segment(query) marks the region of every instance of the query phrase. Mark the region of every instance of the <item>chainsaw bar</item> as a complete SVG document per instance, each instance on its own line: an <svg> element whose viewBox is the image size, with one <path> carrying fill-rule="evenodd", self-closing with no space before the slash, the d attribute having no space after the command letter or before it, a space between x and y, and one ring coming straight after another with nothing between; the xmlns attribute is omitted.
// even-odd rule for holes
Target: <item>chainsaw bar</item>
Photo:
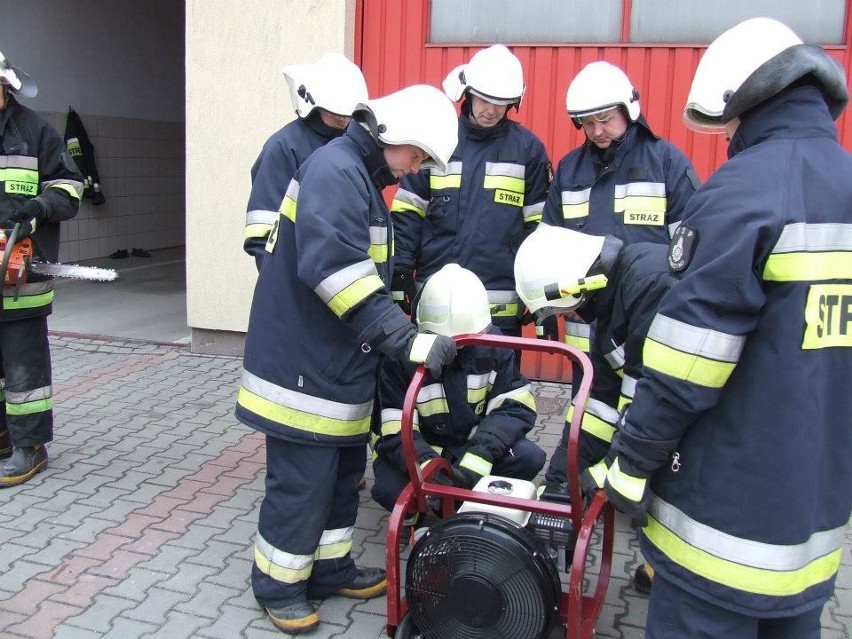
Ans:
<svg viewBox="0 0 852 639"><path fill-rule="evenodd" d="M43 262L33 262L28 265L28 270L33 273L50 276L93 281L115 281L118 277L117 272L113 269L85 266L70 264L47 263Z"/></svg>

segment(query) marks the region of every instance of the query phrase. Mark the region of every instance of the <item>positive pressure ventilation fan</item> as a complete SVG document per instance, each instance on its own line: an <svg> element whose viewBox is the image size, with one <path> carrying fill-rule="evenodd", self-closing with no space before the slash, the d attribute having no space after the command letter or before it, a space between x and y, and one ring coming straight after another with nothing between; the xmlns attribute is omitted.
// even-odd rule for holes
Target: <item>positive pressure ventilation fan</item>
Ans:
<svg viewBox="0 0 852 639"><path fill-rule="evenodd" d="M451 516L430 527L427 533L416 542L407 563L405 593L413 623L422 636L431 639L540 639L548 632L556 614L560 592L560 582L556 567L541 542L525 529L499 515L471 512Z"/></svg>

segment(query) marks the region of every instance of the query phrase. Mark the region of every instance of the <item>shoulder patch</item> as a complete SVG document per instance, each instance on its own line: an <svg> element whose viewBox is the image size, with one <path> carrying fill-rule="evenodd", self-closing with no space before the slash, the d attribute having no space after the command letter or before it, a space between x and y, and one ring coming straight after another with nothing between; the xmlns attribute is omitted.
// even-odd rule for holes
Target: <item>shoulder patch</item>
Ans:
<svg viewBox="0 0 852 639"><path fill-rule="evenodd" d="M681 223L676 230L671 240L667 256L669 268L674 272L680 272L687 268L692 258L698 243L699 236L697 230L691 228Z"/></svg>

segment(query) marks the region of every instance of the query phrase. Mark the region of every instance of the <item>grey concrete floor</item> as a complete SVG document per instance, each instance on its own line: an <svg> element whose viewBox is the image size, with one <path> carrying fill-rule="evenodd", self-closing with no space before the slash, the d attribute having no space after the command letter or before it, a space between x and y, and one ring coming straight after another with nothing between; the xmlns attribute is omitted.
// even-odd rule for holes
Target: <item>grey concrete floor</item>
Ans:
<svg viewBox="0 0 852 639"><path fill-rule="evenodd" d="M55 334L74 336L92 336L118 338L173 344L189 344L191 331L187 325L186 301L185 252L184 246L164 249L152 250L150 258L132 257L125 259L102 258L79 263L83 265L115 269L119 276L116 282L95 282L71 279L57 279L53 313L48 320L49 330Z"/></svg>

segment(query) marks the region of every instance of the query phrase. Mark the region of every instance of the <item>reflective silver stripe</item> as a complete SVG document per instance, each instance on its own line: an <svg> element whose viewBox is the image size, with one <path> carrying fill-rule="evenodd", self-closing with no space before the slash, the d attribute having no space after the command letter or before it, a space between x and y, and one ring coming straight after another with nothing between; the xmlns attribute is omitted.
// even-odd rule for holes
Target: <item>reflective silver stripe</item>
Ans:
<svg viewBox="0 0 852 639"><path fill-rule="evenodd" d="M614 408L606 403L596 399L588 398L585 408L585 412L595 416L609 424L614 426L618 419L618 411Z"/></svg>
<svg viewBox="0 0 852 639"><path fill-rule="evenodd" d="M84 183L80 181L65 179L54 180L41 182L42 192L50 188L62 188L66 191L69 187L73 189L79 199L81 197L84 190Z"/></svg>
<svg viewBox="0 0 852 639"><path fill-rule="evenodd" d="M806 542L799 544L771 544L737 537L713 528L693 519L676 507L652 493L648 512L665 527L691 546L695 547L721 559L747 566L774 571L792 571L802 568L811 562L841 548L844 544L846 524L831 530L815 532Z"/></svg>
<svg viewBox="0 0 852 639"><path fill-rule="evenodd" d="M430 168L430 175L439 177L443 176L456 175L460 175L462 172L463 163L460 161L456 161L447 163L446 167L446 171L443 172L436 168Z"/></svg>
<svg viewBox="0 0 852 639"><path fill-rule="evenodd" d="M723 362L736 363L745 344L746 338L709 329L702 329L668 317L658 313L653 321L648 333L649 338L676 350Z"/></svg>
<svg viewBox="0 0 852 639"><path fill-rule="evenodd" d="M499 408L507 401L515 401L524 405L535 411L535 401L531 384L527 384L518 388L496 396L489 400L485 411L486 415Z"/></svg>
<svg viewBox="0 0 852 639"><path fill-rule="evenodd" d="M441 399L445 398L444 387L439 383L431 383L433 384L428 384L422 387L417 396L417 400L416 401L418 404L428 402L435 399Z"/></svg>
<svg viewBox="0 0 852 639"><path fill-rule="evenodd" d="M370 245L382 245L387 244L388 238L388 228L385 226L369 226Z"/></svg>
<svg viewBox="0 0 852 639"><path fill-rule="evenodd" d="M614 371L623 368L625 361L624 345L618 345L615 349L604 355L604 357Z"/></svg>
<svg viewBox="0 0 852 639"><path fill-rule="evenodd" d="M512 163L486 162L485 169L485 175L494 175L505 176L523 179L525 178L525 166L523 165Z"/></svg>
<svg viewBox="0 0 852 639"><path fill-rule="evenodd" d="M319 542L319 546L326 546L336 544L343 542L351 541L353 537L354 527L344 527L346 528L332 529L327 529L323 531Z"/></svg>
<svg viewBox="0 0 852 639"><path fill-rule="evenodd" d="M298 410L307 414L339 420L352 421L368 418L372 412L372 401L365 402L360 404L348 404L325 399L281 387L259 377L243 369L241 379L241 385L254 394L275 404Z"/></svg>
<svg viewBox="0 0 852 639"><path fill-rule="evenodd" d="M292 199L294 202L297 201L300 190L300 183L294 177L289 183L284 197Z"/></svg>
<svg viewBox="0 0 852 639"><path fill-rule="evenodd" d="M351 285L360 280L371 275L379 277L373 259L368 259L345 267L326 278L314 289L316 294L328 305L334 297Z"/></svg>
<svg viewBox="0 0 852 639"><path fill-rule="evenodd" d="M561 196L563 205L572 205L581 204L589 202L591 190L590 188L578 191L562 191Z"/></svg>
<svg viewBox="0 0 852 639"><path fill-rule="evenodd" d="M394 197L394 202L398 202L407 205L420 211L425 212L428 208L429 202L416 194L410 191L400 188L397 191Z"/></svg>
<svg viewBox="0 0 852 639"><path fill-rule="evenodd" d="M540 218L543 212L545 202L541 202L533 204L522 207L522 214L525 221L528 221L532 218Z"/></svg>
<svg viewBox="0 0 852 639"><path fill-rule="evenodd" d="M35 157L20 155L0 155L0 168L17 168L29 170L38 170L38 159Z"/></svg>
<svg viewBox="0 0 852 639"><path fill-rule="evenodd" d="M589 339L590 337L590 325L585 323L572 321L565 321L565 334L574 337Z"/></svg>
<svg viewBox="0 0 852 639"><path fill-rule="evenodd" d="M21 404L34 401L49 399L52 397L52 386L48 385L40 388L20 392L6 391L6 399L8 403L15 404Z"/></svg>
<svg viewBox="0 0 852 639"><path fill-rule="evenodd" d="M402 409L385 408L381 410L381 436L389 436L401 433L402 419ZM419 415L417 409L413 413L413 430L419 430Z"/></svg>
<svg viewBox="0 0 852 639"><path fill-rule="evenodd" d="M677 221L673 222L668 225L668 237L671 239L674 235L675 232L681 223L680 219Z"/></svg>
<svg viewBox="0 0 852 639"><path fill-rule="evenodd" d="M488 387L493 381L492 373L484 373L480 374L470 374L466 376L466 385L468 396L473 392L474 393L483 389L487 389Z"/></svg>
<svg viewBox="0 0 852 639"><path fill-rule="evenodd" d="M622 395L632 400L635 395L636 386L638 380L628 375L625 375L622 380L621 389L621 395Z"/></svg>
<svg viewBox="0 0 852 639"><path fill-rule="evenodd" d="M277 219L279 214L279 211L259 210L252 210L247 212L246 217L246 225L260 224L269 225L273 225Z"/></svg>
<svg viewBox="0 0 852 639"><path fill-rule="evenodd" d="M276 548L262 537L259 530L256 535L255 546L260 555L275 566L283 568L291 571L304 571L314 563L314 554L306 555L299 555L286 552Z"/></svg>
<svg viewBox="0 0 852 639"><path fill-rule="evenodd" d="M625 184L615 185L614 194L615 199L621 199L625 197L632 196L661 197L666 197L666 192L665 183L649 182L632 182Z"/></svg>
<svg viewBox="0 0 852 639"><path fill-rule="evenodd" d="M520 298L515 291L497 290L488 290L487 293L488 300L490 304L503 304L516 303L520 301Z"/></svg>
<svg viewBox="0 0 852 639"><path fill-rule="evenodd" d="M796 223L785 226L779 239L772 251L773 254L795 252L852 251L852 224L829 223L817 224Z"/></svg>

